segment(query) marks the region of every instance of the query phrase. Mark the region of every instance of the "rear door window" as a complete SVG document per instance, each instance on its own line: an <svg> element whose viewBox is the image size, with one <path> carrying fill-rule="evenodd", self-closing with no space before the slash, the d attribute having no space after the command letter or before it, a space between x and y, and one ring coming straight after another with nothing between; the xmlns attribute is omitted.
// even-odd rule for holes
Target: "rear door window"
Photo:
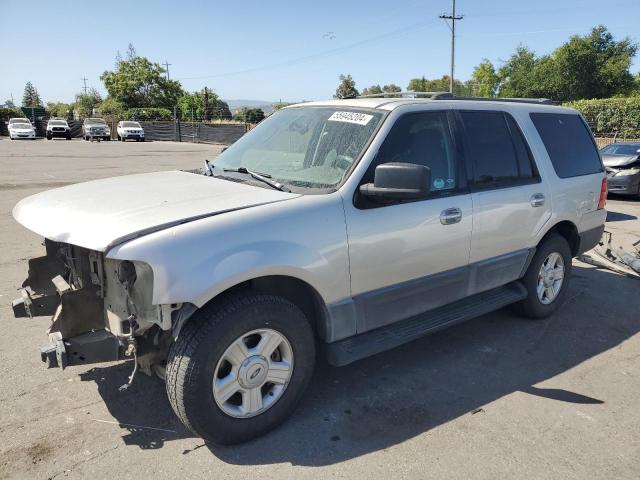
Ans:
<svg viewBox="0 0 640 480"><path fill-rule="evenodd" d="M462 111L461 116L468 145L469 153L473 166L473 184L480 188L499 188L536 181L537 173L532 164L530 152L519 128L510 115L496 111Z"/></svg>
<svg viewBox="0 0 640 480"><path fill-rule="evenodd" d="M530 116L544 144L557 175L561 178L567 178L598 173L603 171L603 169L599 155L591 134L581 117L575 114L537 113L531 113Z"/></svg>

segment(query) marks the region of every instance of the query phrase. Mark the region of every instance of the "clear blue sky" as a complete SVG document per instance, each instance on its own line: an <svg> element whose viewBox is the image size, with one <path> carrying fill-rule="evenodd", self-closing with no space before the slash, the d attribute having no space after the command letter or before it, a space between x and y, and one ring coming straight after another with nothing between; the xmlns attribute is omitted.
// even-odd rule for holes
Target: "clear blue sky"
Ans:
<svg viewBox="0 0 640 480"><path fill-rule="evenodd" d="M328 98L334 93L339 73L351 73L360 89L375 83L396 83L404 89L411 77L437 78L449 72L450 30L437 16L450 10L451 0L354 1L350 0L297 1L283 0L260 1L254 0L214 2L179 1L111 0L107 2L30 1L0 0L0 29L3 48L0 57L0 104L13 94L16 104L20 104L25 82L32 81L45 101L71 101L82 86L81 77L86 76L90 85L105 93L99 76L106 69L112 69L117 51L125 52L130 41L140 54L158 62L169 60L171 77L181 80L184 89L195 90L207 86L214 88L223 99L295 100ZM474 66L486 57L500 66L521 42L540 54L548 53L573 34L584 34L597 24L605 24L618 39L627 35L637 42L640 38L640 0L539 0L533 1L499 0L457 0L457 11L466 16L458 25L456 77L464 80L469 77ZM640 63L637 58L632 71L638 71Z"/></svg>

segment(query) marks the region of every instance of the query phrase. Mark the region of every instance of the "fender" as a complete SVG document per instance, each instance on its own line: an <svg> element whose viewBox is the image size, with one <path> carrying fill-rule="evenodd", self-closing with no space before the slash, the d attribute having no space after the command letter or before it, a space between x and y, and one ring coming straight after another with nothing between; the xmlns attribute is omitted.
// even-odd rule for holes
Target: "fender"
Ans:
<svg viewBox="0 0 640 480"><path fill-rule="evenodd" d="M316 289L326 305L350 297L348 250L344 214L340 195L335 194L301 196L289 202L262 205L202 219L176 226L132 240L109 250L106 257L111 259L143 261L150 266L154 275L152 301L156 305L188 302L200 307L218 294L235 285L259 277L271 275L284 275L300 279Z"/></svg>

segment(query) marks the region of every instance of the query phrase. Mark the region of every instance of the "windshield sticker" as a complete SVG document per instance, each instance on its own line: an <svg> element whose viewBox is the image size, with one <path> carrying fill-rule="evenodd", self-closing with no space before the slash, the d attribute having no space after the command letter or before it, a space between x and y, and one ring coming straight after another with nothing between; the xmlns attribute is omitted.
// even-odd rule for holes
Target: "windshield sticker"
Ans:
<svg viewBox="0 0 640 480"><path fill-rule="evenodd" d="M350 123L366 126L373 117L373 115L366 114L362 113L341 111L337 111L332 114L328 119L328 121L332 121Z"/></svg>
<svg viewBox="0 0 640 480"><path fill-rule="evenodd" d="M440 178L436 178L433 182L433 184L434 188L439 189L440 189L444 188L445 184L444 180Z"/></svg>

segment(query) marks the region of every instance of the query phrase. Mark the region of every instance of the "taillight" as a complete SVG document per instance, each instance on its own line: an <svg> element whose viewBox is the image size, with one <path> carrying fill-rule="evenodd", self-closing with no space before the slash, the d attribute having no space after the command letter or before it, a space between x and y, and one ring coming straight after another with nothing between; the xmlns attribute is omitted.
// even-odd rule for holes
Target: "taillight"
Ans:
<svg viewBox="0 0 640 480"><path fill-rule="evenodd" d="M602 179L601 186L600 195L598 203L597 209L604 209L606 205L606 201L608 190L607 182L607 178L606 177Z"/></svg>

